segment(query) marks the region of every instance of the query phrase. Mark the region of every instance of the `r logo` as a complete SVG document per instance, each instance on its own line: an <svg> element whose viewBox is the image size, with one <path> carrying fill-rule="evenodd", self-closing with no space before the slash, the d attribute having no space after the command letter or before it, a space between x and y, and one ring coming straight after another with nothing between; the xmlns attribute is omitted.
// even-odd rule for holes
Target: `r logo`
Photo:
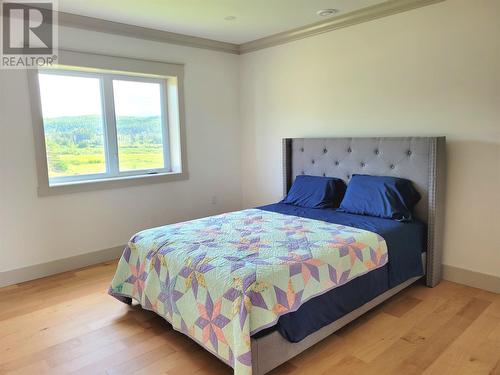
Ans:
<svg viewBox="0 0 500 375"><path fill-rule="evenodd" d="M33 2L29 3L21 2L2 2L3 23L2 50L3 55L49 55L53 54L54 45L53 28L53 6L52 2Z"/></svg>

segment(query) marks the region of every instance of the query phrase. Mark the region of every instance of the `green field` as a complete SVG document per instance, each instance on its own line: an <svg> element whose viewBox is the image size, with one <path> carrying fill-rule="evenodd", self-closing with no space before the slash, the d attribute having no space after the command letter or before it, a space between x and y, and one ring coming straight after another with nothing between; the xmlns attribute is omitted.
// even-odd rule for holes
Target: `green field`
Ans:
<svg viewBox="0 0 500 375"><path fill-rule="evenodd" d="M105 157L103 142L104 137L102 124L97 116L74 116L44 119L44 125L48 155L49 177L70 176L77 175L101 173L106 171ZM117 121L117 125L119 149L119 167L122 171L163 168L163 153L160 122L158 117L119 117Z"/></svg>

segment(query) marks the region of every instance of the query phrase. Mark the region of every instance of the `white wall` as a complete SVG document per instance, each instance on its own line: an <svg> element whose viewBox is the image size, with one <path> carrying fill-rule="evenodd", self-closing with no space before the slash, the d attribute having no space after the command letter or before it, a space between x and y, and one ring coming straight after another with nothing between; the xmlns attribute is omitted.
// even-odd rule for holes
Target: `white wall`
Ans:
<svg viewBox="0 0 500 375"><path fill-rule="evenodd" d="M125 244L133 233L145 228L237 209L241 207L239 104L239 58L235 55L72 29L65 29L60 32L62 48L177 63L185 63L185 90L186 122L189 180L118 189L40 198L37 195L35 160L26 71L0 71L0 272L19 268ZM212 196L217 196L218 204L211 204Z"/></svg>
<svg viewBox="0 0 500 375"><path fill-rule="evenodd" d="M444 264L500 276L500 21L500 2L496 0L448 0L445 2L248 54L242 56L241 67L242 173L243 205L247 207L277 201L281 196L281 137L444 135L448 137L448 179Z"/></svg>
<svg viewBox="0 0 500 375"><path fill-rule="evenodd" d="M275 201L281 198L281 137L444 135L448 137L448 183L444 262L449 265L500 276L500 73L499 0L448 0L442 3L240 56L73 29L61 30L61 47L121 56L185 63L186 130L190 179L183 181L41 198L37 197L35 161L26 72L0 70L0 272L125 244L131 234L145 228L242 208ZM218 205L210 204L213 195L218 196Z"/></svg>

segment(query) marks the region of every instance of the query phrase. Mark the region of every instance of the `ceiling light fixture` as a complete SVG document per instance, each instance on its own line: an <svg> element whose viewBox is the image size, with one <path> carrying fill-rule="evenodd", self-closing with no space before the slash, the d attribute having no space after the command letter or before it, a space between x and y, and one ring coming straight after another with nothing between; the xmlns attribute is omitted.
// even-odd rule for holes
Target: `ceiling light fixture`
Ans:
<svg viewBox="0 0 500 375"><path fill-rule="evenodd" d="M327 17L332 16L339 12L339 10L337 9L324 9L317 11L316 15L323 17Z"/></svg>
<svg viewBox="0 0 500 375"><path fill-rule="evenodd" d="M236 19L236 17L234 16L228 16L224 17L224 20L228 21L232 21Z"/></svg>

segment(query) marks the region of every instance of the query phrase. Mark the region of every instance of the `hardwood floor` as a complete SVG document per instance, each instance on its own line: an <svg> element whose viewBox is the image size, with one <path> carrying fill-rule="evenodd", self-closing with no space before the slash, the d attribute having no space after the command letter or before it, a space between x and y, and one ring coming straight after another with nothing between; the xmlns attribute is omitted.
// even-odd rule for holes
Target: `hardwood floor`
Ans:
<svg viewBox="0 0 500 375"><path fill-rule="evenodd" d="M129 307L108 296L106 291L117 263L112 262L0 289L0 374L168 374L231 374L232 370L181 334L173 331L163 319L136 306ZM272 374L437 374L483 374L500 375L500 295L449 282L443 282L433 290L416 284L328 338L272 372Z"/></svg>

